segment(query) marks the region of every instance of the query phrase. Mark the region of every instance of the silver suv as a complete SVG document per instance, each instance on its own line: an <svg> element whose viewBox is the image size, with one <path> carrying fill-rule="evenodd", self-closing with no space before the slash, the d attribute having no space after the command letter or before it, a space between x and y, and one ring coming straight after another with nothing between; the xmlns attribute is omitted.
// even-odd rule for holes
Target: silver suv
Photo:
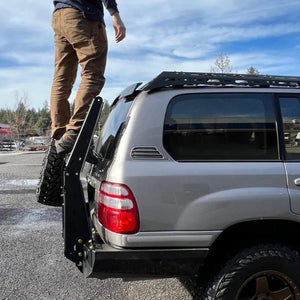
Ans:
<svg viewBox="0 0 300 300"><path fill-rule="evenodd" d="M196 298L233 300L238 299L300 299L300 77L164 72L147 84L135 84L126 89L113 103L96 145L96 151L101 158L88 175L88 204L93 230L92 239L84 246L83 259L83 270L87 276L100 278L115 277L197 276L202 290Z"/></svg>

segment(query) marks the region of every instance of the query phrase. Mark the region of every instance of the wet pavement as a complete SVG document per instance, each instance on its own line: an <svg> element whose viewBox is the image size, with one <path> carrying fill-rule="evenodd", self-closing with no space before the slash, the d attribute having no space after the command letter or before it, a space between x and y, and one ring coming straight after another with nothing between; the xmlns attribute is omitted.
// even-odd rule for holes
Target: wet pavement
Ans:
<svg viewBox="0 0 300 300"><path fill-rule="evenodd" d="M178 279L145 280L130 282L124 282L120 279L112 279L102 280L85 278L76 268L74 264L66 259L63 254L61 208L48 207L37 203L35 197L35 190L39 175L44 153L0 153L0 248L1 252L0 269L0 299L20 299L24 300L31 299L37 300L70 299L118 299L122 300L133 299L143 299L147 300L154 299L181 299L188 300L193 299Z"/></svg>

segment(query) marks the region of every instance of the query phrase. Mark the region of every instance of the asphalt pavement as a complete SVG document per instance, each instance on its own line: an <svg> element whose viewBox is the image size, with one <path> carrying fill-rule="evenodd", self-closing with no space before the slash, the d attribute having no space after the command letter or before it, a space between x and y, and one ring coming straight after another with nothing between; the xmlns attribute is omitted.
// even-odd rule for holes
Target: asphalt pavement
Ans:
<svg viewBox="0 0 300 300"><path fill-rule="evenodd" d="M177 278L125 282L121 279L110 279L102 280L85 278L77 269L74 264L66 259L63 254L63 246L60 208L47 207L37 203L35 197L35 189L38 179L44 153L24 153L0 153L0 273L0 299L21 300L32 299L36 300L69 299L95 299L99 300L106 299L135 300L170 299L180 299L189 300L193 297Z"/></svg>

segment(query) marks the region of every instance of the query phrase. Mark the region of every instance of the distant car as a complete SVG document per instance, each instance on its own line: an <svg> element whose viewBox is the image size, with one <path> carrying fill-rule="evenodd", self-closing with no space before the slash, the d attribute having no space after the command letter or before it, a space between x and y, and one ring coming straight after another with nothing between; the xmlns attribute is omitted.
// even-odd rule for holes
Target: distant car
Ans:
<svg viewBox="0 0 300 300"><path fill-rule="evenodd" d="M24 148L25 151L46 151L47 149L47 145L43 144L28 144L30 145L26 145Z"/></svg>
<svg viewBox="0 0 300 300"><path fill-rule="evenodd" d="M2 151L13 151L17 150L17 146L16 142L9 140L3 140L1 143Z"/></svg>

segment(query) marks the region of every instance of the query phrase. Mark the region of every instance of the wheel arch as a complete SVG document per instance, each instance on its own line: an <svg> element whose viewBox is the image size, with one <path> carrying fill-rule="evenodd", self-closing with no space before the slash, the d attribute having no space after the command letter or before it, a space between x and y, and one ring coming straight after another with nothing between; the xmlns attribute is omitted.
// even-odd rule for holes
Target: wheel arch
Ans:
<svg viewBox="0 0 300 300"><path fill-rule="evenodd" d="M210 248L209 254L206 259L205 268L208 273L213 272L219 265L224 263L243 248L253 246L257 244L268 243L280 244L296 250L300 253L300 223L288 220L275 220L258 220L248 221L232 225L224 230L215 240Z"/></svg>

